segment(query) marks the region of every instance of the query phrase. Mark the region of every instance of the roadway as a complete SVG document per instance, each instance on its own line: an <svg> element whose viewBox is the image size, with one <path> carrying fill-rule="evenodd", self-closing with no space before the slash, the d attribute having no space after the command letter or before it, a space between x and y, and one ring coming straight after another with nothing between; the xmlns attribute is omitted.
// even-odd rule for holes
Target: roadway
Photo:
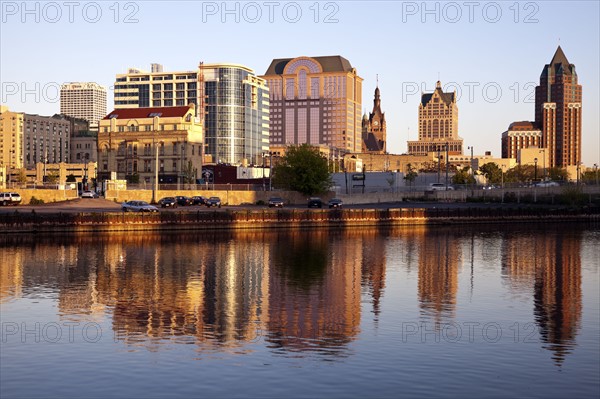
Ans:
<svg viewBox="0 0 600 399"><path fill-rule="evenodd" d="M121 204L116 202L102 198L93 199L89 198L79 199L38 205L0 206L0 214L5 213L17 212L56 213L91 213L114 212L121 212ZM371 204L344 204L344 209L377 209L400 208L493 208L503 207L505 208L514 207L530 206L545 207L560 207L556 205L530 204L507 203L451 202L410 202L381 203ZM180 206L174 209L170 208L159 208L161 212L181 212L213 211L218 208L208 208L204 206ZM240 205L238 206L223 206L220 210L229 209L235 210L244 209L270 209L266 206L248 205ZM287 205L284 209L307 209L306 205ZM323 209L328 209L325 203Z"/></svg>

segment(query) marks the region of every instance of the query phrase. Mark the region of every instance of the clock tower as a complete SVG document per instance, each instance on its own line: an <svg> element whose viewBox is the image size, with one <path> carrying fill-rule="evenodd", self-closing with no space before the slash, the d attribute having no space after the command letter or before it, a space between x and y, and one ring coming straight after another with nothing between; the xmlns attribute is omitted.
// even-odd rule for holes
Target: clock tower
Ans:
<svg viewBox="0 0 600 399"><path fill-rule="evenodd" d="M363 119L362 127L363 135L363 152L380 153L386 153L386 127L385 114L381 110L380 90L378 85L375 90L373 111L372 111L367 118L366 113Z"/></svg>

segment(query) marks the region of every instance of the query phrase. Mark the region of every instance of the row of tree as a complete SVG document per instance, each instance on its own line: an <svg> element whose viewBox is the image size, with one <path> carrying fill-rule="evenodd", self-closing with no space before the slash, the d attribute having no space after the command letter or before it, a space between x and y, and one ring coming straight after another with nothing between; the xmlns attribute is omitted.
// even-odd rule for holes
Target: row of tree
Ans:
<svg viewBox="0 0 600 399"><path fill-rule="evenodd" d="M281 158L279 163L273 167L273 183L275 187L299 192L306 195L312 195L327 191L332 185L331 177L327 160L323 158L317 149L307 144L288 147L286 154ZM482 165L476 173L484 176L488 184L527 182L539 180L568 181L569 175L566 169L555 167L544 170L531 165L519 165L504 172L498 164L491 162ZM444 171L446 166L431 162L418 169L408 163L404 178L408 184L412 184L420 173L432 173ZM459 185L467 185L477 183L469 167L458 169L454 166L448 165L453 174L452 183ZM581 174L580 179L584 182L595 183L597 178L597 171L586 171Z"/></svg>

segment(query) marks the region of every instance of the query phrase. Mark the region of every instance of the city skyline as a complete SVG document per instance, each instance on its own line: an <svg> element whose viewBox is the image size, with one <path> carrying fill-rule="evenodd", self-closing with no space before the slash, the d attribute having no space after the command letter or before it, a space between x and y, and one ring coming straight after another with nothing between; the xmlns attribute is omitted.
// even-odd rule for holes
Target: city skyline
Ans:
<svg viewBox="0 0 600 399"><path fill-rule="evenodd" d="M0 41L4 55L0 61L2 87L1 102L14 111L45 115L59 113L59 85L73 81L94 81L108 88L107 103L113 105L114 76L130 67L149 69L151 63L162 63L166 70L185 70L201 61L213 63L223 61L244 64L261 74L275 58L306 56L339 55L349 60L363 79L363 108L369 103L379 74L379 86L385 94L388 152L398 154L407 152L407 141L417 139L418 118L415 108L423 92L433 92L435 81L442 80L444 92L456 90L461 113L459 131L465 146L473 146L477 155L490 150L496 156L501 156L501 135L512 122L531 120L536 87L543 67L549 63L559 44L576 67L583 93L582 162L589 167L600 161L599 116L593 111L599 108L599 49L598 2L563 2L477 3L437 3L399 2L338 2L304 3L282 2L272 9L261 3L227 3L227 10L221 8L223 3L209 2L197 3L175 2L168 5L150 2L106 4L98 3L100 14L93 14L95 3L83 3L71 11L61 3L32 3L26 12L19 3L3 2L2 7L2 33ZM261 35L269 46L245 46L241 38ZM135 41L164 43L146 51ZM173 40L186 32L193 32L192 51L189 40ZM72 56L75 30L78 38L77 57ZM173 34L158 27L184 27ZM110 41L110 57L102 50ZM40 69L40 59L47 60Z"/></svg>

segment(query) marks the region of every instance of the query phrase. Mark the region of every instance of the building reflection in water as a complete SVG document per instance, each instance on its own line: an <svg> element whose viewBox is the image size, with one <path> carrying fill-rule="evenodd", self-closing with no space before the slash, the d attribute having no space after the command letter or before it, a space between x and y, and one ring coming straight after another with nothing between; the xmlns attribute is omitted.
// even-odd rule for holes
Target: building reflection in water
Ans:
<svg viewBox="0 0 600 399"><path fill-rule="evenodd" d="M528 292L533 291L534 308L533 313L544 347L552 351L555 363L561 366L567 354L571 353L576 343L576 336L580 326L582 310L581 275L581 234L575 231L563 234L525 236L507 235L504 242L503 273L509 280L515 291Z"/></svg>
<svg viewBox="0 0 600 399"><path fill-rule="evenodd" d="M271 296L269 305L268 342L275 347L283 347L287 350L298 351L312 350L341 355L346 346L357 334L361 315L361 267L363 256L363 245L356 241L325 231L312 231L310 232L296 232L289 235L278 237L280 241L272 245L273 260L269 286Z"/></svg>
<svg viewBox="0 0 600 399"><path fill-rule="evenodd" d="M407 273L418 263L417 294L421 315L440 323L455 316L457 303L458 275L464 248L488 245L481 237L442 228L413 228L402 232L357 231L351 232L320 231L221 233L195 232L174 234L72 235L61 237L17 236L0 240L0 304L27 296L55 299L61 320L110 320L116 338L128 344L158 351L166 342L196 344L199 351L250 350L253 343L261 340L276 353L312 352L337 357L349 355L349 343L358 337L361 319L361 301L368 302L375 322L379 318L385 285L387 263L402 255ZM581 275L581 236L572 231L549 233L542 231L525 233L521 232L498 234L487 241L496 248L501 243L500 258L489 259L490 266L501 264L503 277L513 291L534 301L533 315L545 347L552 351L556 363L560 364L571 351L580 327L582 310Z"/></svg>
<svg viewBox="0 0 600 399"><path fill-rule="evenodd" d="M445 319L454 317L458 287L458 279L459 265L462 261L462 254L459 236L448 229L430 229L422 231L418 253L419 255L418 293L421 309L424 316L432 318L435 323L439 325Z"/></svg>

